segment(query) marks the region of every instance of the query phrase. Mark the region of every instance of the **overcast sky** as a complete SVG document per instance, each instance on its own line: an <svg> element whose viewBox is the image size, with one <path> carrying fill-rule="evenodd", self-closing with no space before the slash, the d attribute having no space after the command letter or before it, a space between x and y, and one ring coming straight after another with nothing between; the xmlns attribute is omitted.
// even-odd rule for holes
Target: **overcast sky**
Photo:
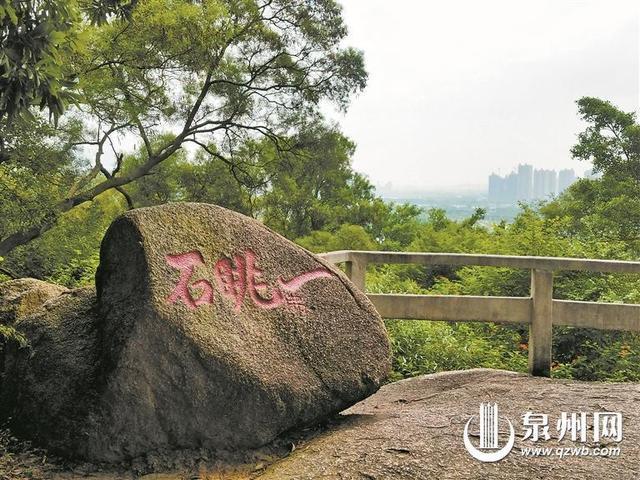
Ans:
<svg viewBox="0 0 640 480"><path fill-rule="evenodd" d="M439 0L341 0L350 34L347 43L364 51L369 80L366 90L354 99L347 114L335 116L346 134L358 144L353 166L377 184L431 188L486 184L486 177L494 171L505 175L520 162L547 168L574 168L581 174L589 165L571 159L569 151L583 125L578 121L575 100L586 95L607 99L628 111L637 111L640 104L640 2L632 0L527 0Z"/></svg>

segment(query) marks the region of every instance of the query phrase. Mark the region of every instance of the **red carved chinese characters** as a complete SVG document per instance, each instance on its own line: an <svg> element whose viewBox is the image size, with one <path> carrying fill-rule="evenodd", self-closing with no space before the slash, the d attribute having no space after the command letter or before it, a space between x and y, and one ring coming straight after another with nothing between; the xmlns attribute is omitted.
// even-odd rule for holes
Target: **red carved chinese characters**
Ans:
<svg viewBox="0 0 640 480"><path fill-rule="evenodd" d="M246 263L244 258L237 254L234 259L235 267L232 263L231 259L225 258L219 260L214 267L214 273L219 287L224 295L231 297L235 301L235 310L240 310L243 302L247 286L246 278Z"/></svg>
<svg viewBox="0 0 640 480"><path fill-rule="evenodd" d="M174 304L180 298L188 308L193 309L202 304L211 304L213 301L213 288L210 282L206 280L198 280L190 285L194 288L201 288L203 291L199 298L194 299L191 293L189 282L193 274L196 267L205 263L199 251L194 251L175 255L166 255L166 260L169 265L181 271L180 278L177 284L167 301Z"/></svg>
<svg viewBox="0 0 640 480"><path fill-rule="evenodd" d="M276 285L268 285L262 278L262 270L256 266L256 254L251 250L246 250L243 255L235 255L233 259L223 258L216 262L213 271L219 290L222 295L231 299L235 310L240 311L247 294L255 306L262 309L273 309L282 306L305 309L302 299L295 294L303 285L312 280L320 278L329 278L333 275L326 268L319 268L296 276L286 281L281 276L277 278ZM198 250L186 253L166 256L167 263L173 267L179 269L181 273L178 283L167 300L170 304L180 300L189 308L194 309L201 304L213 303L213 288L210 282L206 280L198 280L190 284L191 279L197 266L204 265L204 259ZM201 288L203 292L198 299L194 299L191 294L190 288Z"/></svg>

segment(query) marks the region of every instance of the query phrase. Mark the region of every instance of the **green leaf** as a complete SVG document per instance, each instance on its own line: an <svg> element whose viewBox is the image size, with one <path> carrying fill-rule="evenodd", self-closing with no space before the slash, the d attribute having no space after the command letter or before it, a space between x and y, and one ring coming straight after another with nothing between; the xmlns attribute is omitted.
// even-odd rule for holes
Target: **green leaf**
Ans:
<svg viewBox="0 0 640 480"><path fill-rule="evenodd" d="M18 24L18 18L15 10L10 4L6 4L4 8L4 9L6 13L10 18L10 19L14 26Z"/></svg>

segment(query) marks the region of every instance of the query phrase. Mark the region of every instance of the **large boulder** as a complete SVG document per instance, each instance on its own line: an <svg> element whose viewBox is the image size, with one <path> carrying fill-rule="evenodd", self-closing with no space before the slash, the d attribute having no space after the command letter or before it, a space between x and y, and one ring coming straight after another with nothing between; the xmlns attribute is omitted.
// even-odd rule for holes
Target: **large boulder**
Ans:
<svg viewBox="0 0 640 480"><path fill-rule="evenodd" d="M119 461L156 450L179 449L240 449L261 446L290 428L314 423L355 403L376 391L387 376L390 358L389 343L383 323L370 302L339 270L247 217L213 205L184 203L133 210L114 221L104 237L96 280L97 302L89 291L63 292L53 311L50 306L13 324L31 340L33 352L13 355L7 363L13 365L9 373L14 382L29 379L18 388L10 413L23 431L60 452L100 461ZM57 387L52 381L61 375L66 377ZM74 314L67 309L75 301ZM54 402L51 397L54 392L60 395ZM74 332L81 338L74 342Z"/></svg>
<svg viewBox="0 0 640 480"><path fill-rule="evenodd" d="M86 457L115 459L165 447L239 448L260 446L287 429L316 421L341 410L376 391L387 375L390 355L385 327L369 300L332 266L264 227L259 222L222 208L204 204L182 203L135 210L115 220L104 237L97 277L97 293L103 323L105 381L99 408L100 427L86 441Z"/></svg>
<svg viewBox="0 0 640 480"><path fill-rule="evenodd" d="M59 296L68 290L63 287L32 278L24 278L0 283L0 324L10 326L14 324L18 319L26 317L36 312L44 307L47 302Z"/></svg>
<svg viewBox="0 0 640 480"><path fill-rule="evenodd" d="M0 284L0 324L10 328L17 333L6 338L0 338L0 424L9 421L14 433L32 439L57 451L73 453L81 439L93 393L93 385L98 367L95 291L91 288L71 290L35 279L20 279ZM23 339L28 340L28 345L24 345Z"/></svg>

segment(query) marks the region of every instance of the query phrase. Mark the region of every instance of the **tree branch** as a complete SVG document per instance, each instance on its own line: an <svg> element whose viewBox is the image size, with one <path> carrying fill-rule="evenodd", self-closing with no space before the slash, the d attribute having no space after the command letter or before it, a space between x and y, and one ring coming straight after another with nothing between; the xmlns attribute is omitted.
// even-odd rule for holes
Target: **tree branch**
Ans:
<svg viewBox="0 0 640 480"><path fill-rule="evenodd" d="M119 186L115 186L114 189L123 195L127 203L128 209L130 210L135 208L134 203L130 195L125 191L123 187ZM114 176L103 167L100 172L108 179L112 178Z"/></svg>
<svg viewBox="0 0 640 480"><path fill-rule="evenodd" d="M78 180L69 190L68 196L74 196L79 190L83 188L100 173L102 168L101 158L104 152L104 144L111 134L119 130L130 126L130 124L122 124L124 125L113 126L107 131L104 134L101 139L98 134L98 139L95 144L98 146L95 156L95 162L93 167L88 174Z"/></svg>

